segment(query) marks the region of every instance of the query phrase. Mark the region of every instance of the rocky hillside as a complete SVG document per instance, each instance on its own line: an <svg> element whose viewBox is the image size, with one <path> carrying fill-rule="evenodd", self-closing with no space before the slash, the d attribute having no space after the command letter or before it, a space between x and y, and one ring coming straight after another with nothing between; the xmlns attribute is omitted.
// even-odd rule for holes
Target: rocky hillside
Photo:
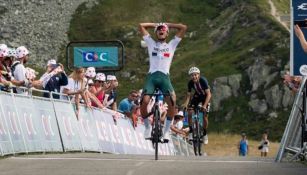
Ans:
<svg viewBox="0 0 307 175"><path fill-rule="evenodd" d="M62 55L65 46L68 41L83 40L103 40L118 39L123 41L126 49L125 66L123 70L116 73L120 82L119 93L120 99L126 96L131 89L142 89L144 78L148 69L148 56L145 49L140 47L141 38L137 30L138 23L150 21L155 22L165 21L185 23L188 27L188 32L177 50L171 70L171 76L178 98L178 104L182 103L185 93L188 79L187 72L190 66L198 66L209 81L213 92L212 107L213 111L210 115L210 131L239 133L244 131L257 139L264 130L269 130L271 139L279 139L285 126L295 95L282 85L280 77L284 70L288 68L289 54L289 33L271 14L270 4L268 0L213 0L209 1L197 0L175 0L171 1L157 0L101 0L91 1L79 0L29 1L23 0L7 2L3 0L0 3L1 25L0 32L0 40L12 46L25 45L31 49L33 60L41 65L50 57L60 56L59 59L65 59ZM289 3L285 0L271 1L276 4L277 10L284 11Z"/></svg>
<svg viewBox="0 0 307 175"><path fill-rule="evenodd" d="M57 58L61 50L62 45L66 45L68 42L67 34L70 20L76 9L81 3L86 2L89 8L96 4L97 2L93 0L20 0L8 1L6 0L0 0L0 43L5 43L11 47L17 47L24 44L31 51L31 58L30 63L39 67L43 66L49 58Z"/></svg>

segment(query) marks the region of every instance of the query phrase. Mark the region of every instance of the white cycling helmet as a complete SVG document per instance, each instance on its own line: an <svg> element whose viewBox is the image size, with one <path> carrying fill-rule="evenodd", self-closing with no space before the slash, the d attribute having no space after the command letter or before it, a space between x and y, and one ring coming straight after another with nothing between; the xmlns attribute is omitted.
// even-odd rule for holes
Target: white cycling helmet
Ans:
<svg viewBox="0 0 307 175"><path fill-rule="evenodd" d="M12 48L8 48L8 52L7 56L9 57L13 57L16 58L16 49Z"/></svg>
<svg viewBox="0 0 307 175"><path fill-rule="evenodd" d="M163 23L158 23L155 28L154 31L156 34L157 30L158 30L162 29L167 31L168 33L169 31L169 26L168 28L167 24Z"/></svg>
<svg viewBox="0 0 307 175"><path fill-rule="evenodd" d="M106 77L104 73L97 73L95 80L100 81L106 81Z"/></svg>
<svg viewBox="0 0 307 175"><path fill-rule="evenodd" d="M95 68L93 67L88 67L85 73L85 76L88 78L94 78L96 75Z"/></svg>
<svg viewBox="0 0 307 175"><path fill-rule="evenodd" d="M0 57L6 57L8 54L8 48L6 44L0 44Z"/></svg>
<svg viewBox="0 0 307 175"><path fill-rule="evenodd" d="M197 67L191 67L189 70L188 74L190 75L194 73L198 73L199 75L200 71Z"/></svg>
<svg viewBox="0 0 307 175"><path fill-rule="evenodd" d="M21 46L17 48L16 51L16 58L19 59L24 57L29 54L29 53L28 49L24 46Z"/></svg>
<svg viewBox="0 0 307 175"><path fill-rule="evenodd" d="M112 81L117 80L116 76L114 75L107 75L107 81Z"/></svg>
<svg viewBox="0 0 307 175"><path fill-rule="evenodd" d="M28 80L34 80L35 79L37 74L38 74L34 69L27 67L26 66L26 70L25 75Z"/></svg>

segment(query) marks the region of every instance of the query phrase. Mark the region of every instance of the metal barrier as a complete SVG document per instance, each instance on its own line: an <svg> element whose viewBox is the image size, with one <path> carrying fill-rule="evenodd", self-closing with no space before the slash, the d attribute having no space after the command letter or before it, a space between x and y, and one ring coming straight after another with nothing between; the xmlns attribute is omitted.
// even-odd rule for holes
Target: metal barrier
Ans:
<svg viewBox="0 0 307 175"><path fill-rule="evenodd" d="M126 119L124 115L118 112L107 109L102 110L97 108L89 109L81 105L78 121L76 117L74 107L70 100L53 99L53 94L63 95L65 94L51 93L49 98L38 97L33 95L33 91L50 93L48 91L23 88L28 91L28 95L24 94L15 94L12 92L0 92L0 156L19 153L42 152L56 152L79 151L107 152L117 154L153 154L154 150L151 142L144 139L144 125L139 125L135 128L132 127L130 120ZM160 144L159 154L164 155L191 155L191 146L181 139L172 136L172 140L167 144ZM114 114L119 118L115 124L113 118ZM179 142L180 148L175 144Z"/></svg>
<svg viewBox="0 0 307 175"><path fill-rule="evenodd" d="M284 159L293 160L298 158L298 156L302 156L303 160L307 158L307 150L306 148L307 142L302 139L303 135L302 126L307 124L306 123L306 108L307 110L306 101L306 90L307 86L306 85L306 77L304 77L301 83L300 89L297 93L295 101L293 105L292 110L285 129L280 145L275 161L280 162ZM304 121L301 119L304 118Z"/></svg>

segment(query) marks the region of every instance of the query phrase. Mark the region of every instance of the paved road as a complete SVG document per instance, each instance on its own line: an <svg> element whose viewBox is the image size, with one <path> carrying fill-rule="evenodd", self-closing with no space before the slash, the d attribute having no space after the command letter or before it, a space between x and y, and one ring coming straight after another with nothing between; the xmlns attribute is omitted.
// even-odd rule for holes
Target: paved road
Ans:
<svg viewBox="0 0 307 175"><path fill-rule="evenodd" d="M11 157L0 159L0 175L84 175L165 175L201 175L271 175L307 175L307 166L297 163L274 163L272 159L229 157L175 157L169 156L161 157L161 160L157 161L153 160L153 156L116 155L89 153L65 154L35 155Z"/></svg>

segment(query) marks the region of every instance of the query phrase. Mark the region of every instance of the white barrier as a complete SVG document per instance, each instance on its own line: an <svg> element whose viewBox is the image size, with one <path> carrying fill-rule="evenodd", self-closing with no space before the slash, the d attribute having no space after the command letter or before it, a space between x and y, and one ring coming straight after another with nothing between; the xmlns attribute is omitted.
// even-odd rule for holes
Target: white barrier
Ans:
<svg viewBox="0 0 307 175"><path fill-rule="evenodd" d="M74 105L69 101L65 101L39 97L18 95L12 93L0 92L0 156L18 153L41 152L91 151L96 152L105 152L117 154L154 154L154 150L150 141L146 141L143 136L144 128L143 124L133 129L131 122L118 112L107 109L103 111L99 109L88 109L81 105L79 119L77 120L74 109ZM179 139L173 136L173 140L166 144L159 144L159 155L191 155L191 146L182 140L177 140ZM115 125L112 115L117 115L118 120ZM176 145L173 143L179 144L180 148Z"/></svg>

